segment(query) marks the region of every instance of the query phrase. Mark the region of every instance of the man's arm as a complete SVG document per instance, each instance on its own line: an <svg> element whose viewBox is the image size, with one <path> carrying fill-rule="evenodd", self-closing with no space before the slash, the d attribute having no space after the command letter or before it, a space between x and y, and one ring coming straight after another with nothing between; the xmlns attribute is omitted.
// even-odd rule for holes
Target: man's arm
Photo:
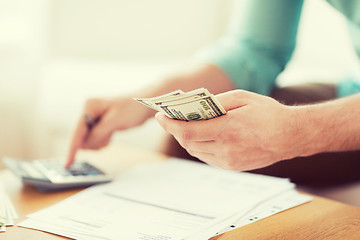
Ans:
<svg viewBox="0 0 360 240"><path fill-rule="evenodd" d="M232 81L238 89L242 89L258 93L265 95L269 95L274 86L277 76L282 72L290 58L295 47L298 26L302 8L303 0L269 0L265 1L261 0L244 0L237 1L238 5L235 5L227 33L221 39L200 51L197 56L200 61L213 64L223 70Z"/></svg>
<svg viewBox="0 0 360 240"><path fill-rule="evenodd" d="M355 106L360 106L360 94L326 103L303 106L287 106L280 103L271 98L241 90L237 90L218 95L218 99L227 111L226 115L206 121L185 122L170 119L160 113L155 116L164 129L173 135L190 154L212 165L225 169L239 171L250 170L264 167L279 161L293 158L299 156L307 156L321 152L342 151L360 149L360 109Z"/></svg>
<svg viewBox="0 0 360 240"><path fill-rule="evenodd" d="M309 143L306 152L297 154L300 156L310 155L321 152L349 151L354 150L360 150L360 94L356 94L351 96L342 98L336 100L323 103L305 106L294 107L295 118L298 119L295 128L297 132L301 131L303 128L308 135L303 138L307 138Z"/></svg>

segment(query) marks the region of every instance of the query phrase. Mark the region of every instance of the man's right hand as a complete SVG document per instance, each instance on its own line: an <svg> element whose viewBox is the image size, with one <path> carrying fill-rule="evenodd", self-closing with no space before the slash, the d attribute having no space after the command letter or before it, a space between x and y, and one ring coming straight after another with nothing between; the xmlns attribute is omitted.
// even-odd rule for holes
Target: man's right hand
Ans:
<svg viewBox="0 0 360 240"><path fill-rule="evenodd" d="M66 168L70 167L74 161L75 156L78 149L99 149L106 146L109 142L113 133L118 130L123 130L140 125L153 115L154 111L136 102L130 97L118 97L120 98L106 99L97 98L93 99L89 99L86 103L82 115L79 120L73 135L67 159ZM90 128L84 116L88 116L95 124Z"/></svg>

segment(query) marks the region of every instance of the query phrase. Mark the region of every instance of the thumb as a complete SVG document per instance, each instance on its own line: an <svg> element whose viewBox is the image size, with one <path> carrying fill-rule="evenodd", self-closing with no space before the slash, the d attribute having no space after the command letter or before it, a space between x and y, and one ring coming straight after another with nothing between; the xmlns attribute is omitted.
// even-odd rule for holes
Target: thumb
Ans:
<svg viewBox="0 0 360 240"><path fill-rule="evenodd" d="M232 90L234 91L230 91L216 95L216 97L222 105L226 111L228 111L241 107L245 106L251 103L257 95L257 94L243 90Z"/></svg>

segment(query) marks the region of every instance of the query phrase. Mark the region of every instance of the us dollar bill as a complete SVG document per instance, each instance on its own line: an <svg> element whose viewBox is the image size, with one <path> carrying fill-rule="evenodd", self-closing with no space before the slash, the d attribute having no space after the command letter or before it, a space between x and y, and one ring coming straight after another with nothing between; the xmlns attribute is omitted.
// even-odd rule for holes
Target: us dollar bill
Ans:
<svg viewBox="0 0 360 240"><path fill-rule="evenodd" d="M149 107L154 109L155 110L159 111L158 107L155 104L155 102L161 101L163 99L170 99L171 97L175 97L179 96L179 95L184 93L184 92L180 90L178 90L171 92L157 97L149 98L132 98L135 100Z"/></svg>
<svg viewBox="0 0 360 240"><path fill-rule="evenodd" d="M200 88L189 92L184 92L180 90L175 91L167 94L152 98L134 98L134 99L147 106L155 110L162 112L167 116L174 119L187 121L202 120L206 120L221 116L227 113L226 111L214 95L204 88Z"/></svg>

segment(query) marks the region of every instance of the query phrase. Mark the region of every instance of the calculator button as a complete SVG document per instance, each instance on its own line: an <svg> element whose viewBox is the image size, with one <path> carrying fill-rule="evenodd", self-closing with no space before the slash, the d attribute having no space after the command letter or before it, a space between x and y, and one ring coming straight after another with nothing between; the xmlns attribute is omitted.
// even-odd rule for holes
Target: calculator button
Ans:
<svg viewBox="0 0 360 240"><path fill-rule="evenodd" d="M27 173L27 177L29 177L39 179L44 179L45 176L37 169L32 165L30 164L32 163L23 162L21 165L22 170Z"/></svg>

